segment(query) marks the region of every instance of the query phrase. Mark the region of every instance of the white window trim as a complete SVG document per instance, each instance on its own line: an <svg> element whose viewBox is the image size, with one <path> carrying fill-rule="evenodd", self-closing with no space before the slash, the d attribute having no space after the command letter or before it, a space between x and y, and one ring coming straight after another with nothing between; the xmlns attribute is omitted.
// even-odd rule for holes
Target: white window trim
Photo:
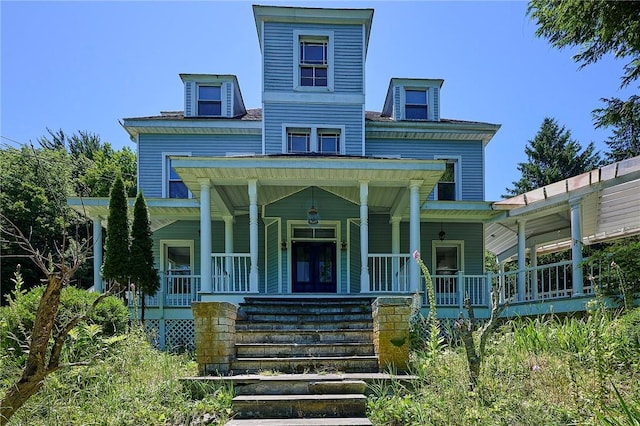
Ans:
<svg viewBox="0 0 640 426"><path fill-rule="evenodd" d="M334 92L334 74L335 70L334 49L334 31L304 30L293 30L293 45L294 49L293 56L293 90L298 91L325 92ZM307 37L311 38L318 37L327 38L327 86L300 86L300 41Z"/></svg>
<svg viewBox="0 0 640 426"><path fill-rule="evenodd" d="M430 99L431 99L431 88L427 87L403 86L401 91L400 98L401 105L400 106L402 120L417 121L427 121L432 119L432 111ZM426 91L427 119L410 119L406 117L406 91Z"/></svg>
<svg viewBox="0 0 640 426"><path fill-rule="evenodd" d="M191 275L196 275L194 270L195 266L194 251L194 240L160 240L160 263L161 273L165 274L167 270L166 257L166 251L167 247L189 247L190 251L190 265Z"/></svg>
<svg viewBox="0 0 640 426"><path fill-rule="evenodd" d="M445 160L448 162L454 162L455 191L455 201L462 201L462 156L448 155L434 155L434 160ZM436 183L434 190L434 200L438 202L438 183Z"/></svg>
<svg viewBox="0 0 640 426"><path fill-rule="evenodd" d="M227 106L228 102L227 97L227 82L197 82L195 86L195 90L194 94L195 98L194 103L194 115L200 117L226 117ZM202 86L216 86L220 87L220 95L221 111L220 115L199 115L199 88ZM233 108L233 104L231 107Z"/></svg>
<svg viewBox="0 0 640 426"><path fill-rule="evenodd" d="M334 155L345 155L345 125L316 124L294 123L282 123L282 151L284 154L288 154L288 129L310 129L310 149L309 153L316 153L323 154L318 151L319 144L318 143L318 130L337 130L340 134L340 151Z"/></svg>
<svg viewBox="0 0 640 426"><path fill-rule="evenodd" d="M169 198L169 186L168 184L169 180L169 176L168 161L170 156L180 156L189 157L193 154L190 152L162 152L162 197ZM188 198L194 198L190 190Z"/></svg>
<svg viewBox="0 0 640 426"><path fill-rule="evenodd" d="M464 240L448 240L440 241L436 239L432 241L432 270L435 276L437 274L437 264L436 266L437 256L436 249L439 247L457 247L458 251L458 257L457 262L459 267L457 273L464 272Z"/></svg>

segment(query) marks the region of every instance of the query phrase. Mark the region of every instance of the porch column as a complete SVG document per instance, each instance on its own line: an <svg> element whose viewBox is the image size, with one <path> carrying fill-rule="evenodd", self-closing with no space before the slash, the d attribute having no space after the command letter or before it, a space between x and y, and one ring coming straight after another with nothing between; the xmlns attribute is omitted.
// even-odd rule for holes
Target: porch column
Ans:
<svg viewBox="0 0 640 426"><path fill-rule="evenodd" d="M234 265L234 259L232 255L234 251L233 244L233 222L234 224L233 216L224 216L223 219L225 226L225 253L227 256L225 259L225 270L227 273L227 278L230 286L235 282L235 278L234 274L235 270Z"/></svg>
<svg viewBox="0 0 640 426"><path fill-rule="evenodd" d="M536 267L538 266L537 261L537 245L533 244L530 248L530 256L531 278L531 291L533 300L538 300L538 271Z"/></svg>
<svg viewBox="0 0 640 426"><path fill-rule="evenodd" d="M570 208L571 228L572 272L573 287L572 296L581 296L583 292L582 245L581 218L581 198L569 199Z"/></svg>
<svg viewBox="0 0 640 426"><path fill-rule="evenodd" d="M525 226L526 220L518 220L518 266L518 273L517 288L518 292L517 299L519 301L524 301L525 297L526 285L525 286L526 272L525 270L526 266L526 249L525 245L526 241Z"/></svg>
<svg viewBox="0 0 640 426"><path fill-rule="evenodd" d="M393 288L394 291L406 291L406 280L400 281L400 257L398 256L400 253L400 225L401 217L397 216L391 217L392 232L391 251L394 256L392 259L392 266Z"/></svg>
<svg viewBox="0 0 640 426"><path fill-rule="evenodd" d="M250 243L250 274L249 278L250 282L250 293L258 293L258 282L259 278L258 269L258 217L257 194L257 179L250 179L248 182L249 208Z"/></svg>
<svg viewBox="0 0 640 426"><path fill-rule="evenodd" d="M368 235L368 181L360 181L360 227L361 271L360 283L361 285L361 292L364 293L370 292L370 280L368 266L368 256L369 252Z"/></svg>
<svg viewBox="0 0 640 426"><path fill-rule="evenodd" d="M420 198L419 189L423 182L424 181L412 180L409 185L410 189L410 253L412 253L416 250L421 251L420 240ZM409 275L409 291L414 292L418 291L420 287L420 269L418 264L415 260L410 262Z"/></svg>
<svg viewBox="0 0 640 426"><path fill-rule="evenodd" d="M209 179L203 179L199 181L201 186L200 195L200 232L201 288L202 293L212 294L212 260L211 256L212 252L211 221L211 206L210 202L211 194L211 183Z"/></svg>
<svg viewBox="0 0 640 426"><path fill-rule="evenodd" d="M102 230L101 221L100 217L92 217L93 231L93 261L94 291L98 293L103 293L103 285L101 273L101 268L103 261L103 253Z"/></svg>

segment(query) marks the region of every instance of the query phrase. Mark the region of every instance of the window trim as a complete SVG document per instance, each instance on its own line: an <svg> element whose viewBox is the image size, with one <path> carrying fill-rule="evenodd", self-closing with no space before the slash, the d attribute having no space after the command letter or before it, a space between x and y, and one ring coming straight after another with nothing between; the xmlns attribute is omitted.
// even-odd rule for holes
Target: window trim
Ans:
<svg viewBox="0 0 640 426"><path fill-rule="evenodd" d="M440 241L437 239L432 239L432 269L435 275L437 275L437 247L456 247L458 259L457 258L458 269L457 273L464 273L464 259L465 261L464 252L464 240L448 240Z"/></svg>
<svg viewBox="0 0 640 426"><path fill-rule="evenodd" d="M345 125L313 124L291 123L282 123L282 150L283 154L300 154L305 152L290 152L288 149L288 137L291 130L295 131L296 130L308 130L310 135L309 150L305 153L314 153L324 155L345 155ZM319 151L319 135L321 131L335 131L339 133L339 151L337 152L327 153Z"/></svg>
<svg viewBox="0 0 640 426"><path fill-rule="evenodd" d="M162 152L162 198L169 198L169 181L170 177L169 168L169 164L170 158L168 157L174 156L191 157L193 153L189 152ZM193 198L193 194L188 189L188 199Z"/></svg>
<svg viewBox="0 0 640 426"><path fill-rule="evenodd" d="M334 31L309 30L293 30L293 91L300 91L323 92L334 92L334 74L335 70L334 49ZM326 66L327 72L327 86L301 86L300 44L305 41L316 42L322 41L327 43L327 62Z"/></svg>
<svg viewBox="0 0 640 426"><path fill-rule="evenodd" d="M403 87L402 96L402 111L404 120L413 121L426 121L430 119L430 110L429 106L430 104L429 100L430 92L430 88L426 87L417 87L410 86L406 87ZM407 105L416 106L420 106L424 105L426 111L425 118L408 118L406 113ZM407 101L407 91L418 91L425 92L425 104L409 104Z"/></svg>
<svg viewBox="0 0 640 426"><path fill-rule="evenodd" d="M454 165L455 190L454 195L454 201L462 201L462 156L446 155L434 155L434 160L444 160L448 163L453 163ZM439 180L434 187L434 201L440 201L438 195L438 188Z"/></svg>

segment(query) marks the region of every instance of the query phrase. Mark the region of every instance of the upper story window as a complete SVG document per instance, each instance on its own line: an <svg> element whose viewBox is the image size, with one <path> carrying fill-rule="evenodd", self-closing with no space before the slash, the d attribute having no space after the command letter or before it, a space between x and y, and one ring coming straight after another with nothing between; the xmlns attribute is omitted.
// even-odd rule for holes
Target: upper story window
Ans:
<svg viewBox="0 0 640 426"><path fill-rule="evenodd" d="M333 52L333 31L308 30L310 31L294 30L294 38L293 67L294 75L293 86L294 90L307 91L329 92L333 90L334 73Z"/></svg>
<svg viewBox="0 0 640 426"><path fill-rule="evenodd" d="M216 85L198 85L198 116L221 116L222 111L221 92L221 87Z"/></svg>
<svg viewBox="0 0 640 426"><path fill-rule="evenodd" d="M295 127L286 127L286 146L284 152L291 153L319 153L336 155L342 153L342 135L345 129L339 128L327 128L313 125L315 126L301 128Z"/></svg>
<svg viewBox="0 0 640 426"><path fill-rule="evenodd" d="M169 164L168 192L168 198L189 198L189 192L185 184L172 166L170 158L169 160L168 158Z"/></svg>
<svg viewBox="0 0 640 426"><path fill-rule="evenodd" d="M300 86L307 87L326 87L328 82L328 56L327 52L328 46L328 40L324 38L320 40L308 40L302 39L300 42L300 51L299 55L300 61Z"/></svg>
<svg viewBox="0 0 640 426"><path fill-rule="evenodd" d="M446 168L437 185L437 200L454 201L458 199L457 190L457 186L458 162L454 160L448 160L445 166Z"/></svg>
<svg viewBox="0 0 640 426"><path fill-rule="evenodd" d="M427 120L428 116L427 90L405 89L405 119L410 120Z"/></svg>

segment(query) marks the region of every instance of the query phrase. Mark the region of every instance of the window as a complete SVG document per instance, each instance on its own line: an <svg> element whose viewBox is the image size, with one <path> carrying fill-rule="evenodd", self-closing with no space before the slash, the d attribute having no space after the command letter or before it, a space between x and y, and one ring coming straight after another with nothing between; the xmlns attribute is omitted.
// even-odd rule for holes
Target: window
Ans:
<svg viewBox="0 0 640 426"><path fill-rule="evenodd" d="M329 128L314 126L301 128L293 127L286 127L286 146L284 146L284 152L291 153L319 153L333 155L342 153L342 141L341 141L343 130L342 128Z"/></svg>
<svg viewBox="0 0 640 426"><path fill-rule="evenodd" d="M445 172L440 179L438 183L437 194L438 195L437 200L443 200L452 201L456 200L455 170L455 162L447 162Z"/></svg>
<svg viewBox="0 0 640 426"><path fill-rule="evenodd" d="M310 143L311 137L309 129L298 129L289 131L287 136L288 142L288 146L287 151L290 153L303 153L310 152Z"/></svg>
<svg viewBox="0 0 640 426"><path fill-rule="evenodd" d="M202 85L198 85L198 116L221 116L222 111L221 92L221 86Z"/></svg>
<svg viewBox="0 0 640 426"><path fill-rule="evenodd" d="M425 120L428 118L427 113L428 109L427 100L427 90L421 90L407 89L405 92L405 119L410 120Z"/></svg>
<svg viewBox="0 0 640 426"><path fill-rule="evenodd" d="M320 129L318 135L318 151L322 153L333 154L340 154L340 132L333 129Z"/></svg>
<svg viewBox="0 0 640 426"><path fill-rule="evenodd" d="M168 194L169 198L189 198L189 192L185 184L175 170L171 165L171 161L169 158L169 171L168 190Z"/></svg>
<svg viewBox="0 0 640 426"><path fill-rule="evenodd" d="M328 84L328 41L326 37L320 40L308 40L302 39L299 44L300 46L299 58L300 74L300 86L307 87L326 87Z"/></svg>

